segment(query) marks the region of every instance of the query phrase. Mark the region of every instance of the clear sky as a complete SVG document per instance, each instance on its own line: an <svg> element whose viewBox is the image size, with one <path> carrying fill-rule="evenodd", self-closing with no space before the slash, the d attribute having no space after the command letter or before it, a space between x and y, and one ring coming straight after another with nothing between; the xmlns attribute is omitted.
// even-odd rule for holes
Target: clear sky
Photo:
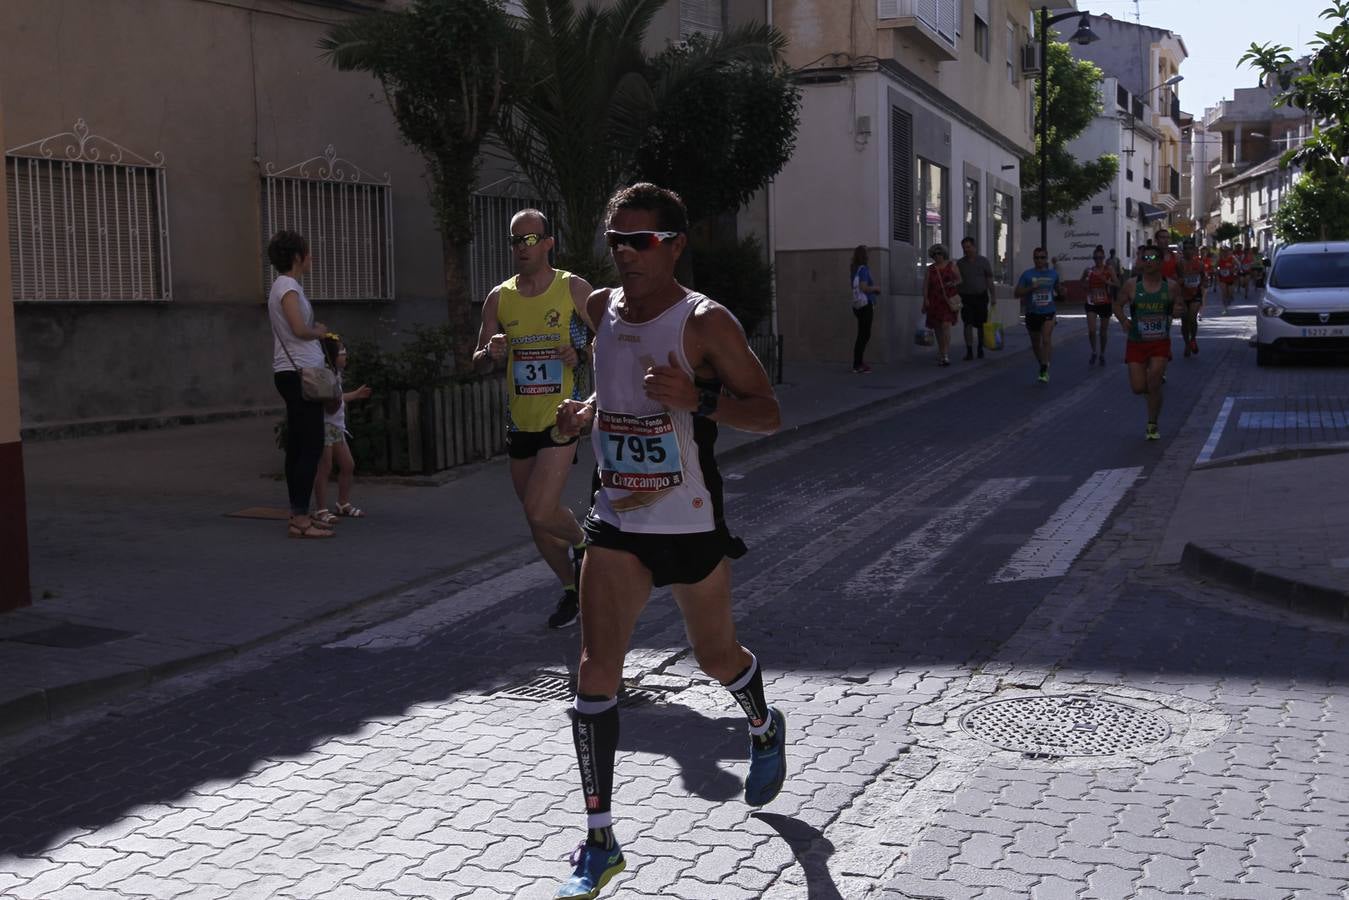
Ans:
<svg viewBox="0 0 1349 900"><path fill-rule="evenodd" d="M1189 55L1181 67L1184 80L1178 87L1183 110L1201 118L1205 108L1222 99L1232 99L1234 88L1255 86L1258 82L1255 71L1246 66L1238 68L1237 61L1252 42L1273 42L1293 48L1294 57L1304 54L1317 31L1327 30L1328 21L1318 16L1329 4L1322 0L1150 0L1076 0L1079 9L1171 30L1183 39Z"/></svg>

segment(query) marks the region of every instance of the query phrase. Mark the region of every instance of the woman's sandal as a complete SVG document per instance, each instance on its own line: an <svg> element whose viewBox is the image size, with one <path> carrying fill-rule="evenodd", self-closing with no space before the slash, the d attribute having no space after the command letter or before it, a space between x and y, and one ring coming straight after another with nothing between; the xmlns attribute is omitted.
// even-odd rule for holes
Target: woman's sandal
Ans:
<svg viewBox="0 0 1349 900"><path fill-rule="evenodd" d="M309 524L302 527L292 522L288 526L288 537L295 539L316 539L331 538L335 536L335 532L328 528L323 527L316 522L311 520Z"/></svg>
<svg viewBox="0 0 1349 900"><path fill-rule="evenodd" d="M361 509L356 507L349 503L338 503L335 508L339 517L348 517L357 518L364 517L365 513Z"/></svg>
<svg viewBox="0 0 1349 900"><path fill-rule="evenodd" d="M321 526L330 528L338 522L338 516L334 514L326 509L320 509L311 515L311 519L316 522Z"/></svg>

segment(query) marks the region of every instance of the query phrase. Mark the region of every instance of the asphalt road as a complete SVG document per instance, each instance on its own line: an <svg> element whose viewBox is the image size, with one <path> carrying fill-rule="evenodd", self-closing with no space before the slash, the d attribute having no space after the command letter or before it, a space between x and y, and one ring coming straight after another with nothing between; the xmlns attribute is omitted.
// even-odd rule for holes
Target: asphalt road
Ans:
<svg viewBox="0 0 1349 900"><path fill-rule="evenodd" d="M693 666L668 592L653 595L635 639L626 679L657 697L624 708L615 804L616 830L630 865L604 896L642 898L1089 897L1334 898L1349 893L1349 627L1280 612L1150 563L1177 495L1230 397L1342 395L1349 374L1335 367L1256 370L1248 309L1206 322L1202 354L1172 363L1159 443L1143 441L1144 402L1129 393L1117 334L1108 366L1087 368L1085 337L1059 348L1049 386L1035 383L1033 368L931 392L836 428L808 433L727 467L731 522L752 549L734 568L740 636L764 665L769 698L788 713L791 773L781 798L757 814L739 800L748 742L732 700ZM576 633L540 630L537 593L553 591L542 565L520 551L465 572L462 589L392 621L356 630L332 621L235 663L139 694L127 701L0 747L0 895L18 898L234 897L549 898L584 822L564 699L524 700L500 692L543 674L575 670ZM1303 428L1298 417L1247 421Z"/></svg>

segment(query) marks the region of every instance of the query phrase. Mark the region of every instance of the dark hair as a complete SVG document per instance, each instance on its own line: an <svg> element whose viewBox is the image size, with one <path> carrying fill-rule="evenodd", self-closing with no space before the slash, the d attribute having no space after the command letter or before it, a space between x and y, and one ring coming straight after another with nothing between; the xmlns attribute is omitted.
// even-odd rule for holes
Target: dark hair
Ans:
<svg viewBox="0 0 1349 900"><path fill-rule="evenodd" d="M1105 252L1103 245L1095 245L1093 252L1093 256L1098 251L1104 254Z"/></svg>
<svg viewBox="0 0 1349 900"><path fill-rule="evenodd" d="M853 252L850 265L850 277L856 274L857 270L862 266L867 264L867 249L865 245L857 245Z"/></svg>
<svg viewBox="0 0 1349 900"><path fill-rule="evenodd" d="M604 219L608 224L619 210L632 209L657 213L658 229L681 233L688 232L688 219L686 207L677 193L648 182L639 182L616 192L608 202Z"/></svg>
<svg viewBox="0 0 1349 900"><path fill-rule="evenodd" d="M511 228L519 219L527 217L537 219L540 225L542 235L547 236L551 235L551 229L549 221L547 217L541 210L534 208L526 208L516 212L512 217L511 222Z"/></svg>
<svg viewBox="0 0 1349 900"><path fill-rule="evenodd" d="M344 345L340 336L334 333L330 333L320 339L320 344L325 358L328 364L334 368L337 366L337 358Z"/></svg>
<svg viewBox="0 0 1349 900"><path fill-rule="evenodd" d="M1032 256L1039 254L1048 255L1046 249L1043 247L1035 247L1032 252Z"/></svg>
<svg viewBox="0 0 1349 900"><path fill-rule="evenodd" d="M267 252L268 258L274 268L281 273L289 272L293 267L296 261L309 255L309 246L306 238L294 231L283 230L276 233L268 244Z"/></svg>
<svg viewBox="0 0 1349 900"><path fill-rule="evenodd" d="M971 244L977 248L977 243L974 238L970 236L966 236L960 242L962 247L967 243Z"/></svg>

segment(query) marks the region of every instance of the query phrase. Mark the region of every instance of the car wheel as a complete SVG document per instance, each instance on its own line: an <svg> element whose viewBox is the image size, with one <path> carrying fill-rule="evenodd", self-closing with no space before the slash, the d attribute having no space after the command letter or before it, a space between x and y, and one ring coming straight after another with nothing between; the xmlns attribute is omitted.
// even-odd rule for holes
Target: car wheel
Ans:
<svg viewBox="0 0 1349 900"><path fill-rule="evenodd" d="M1275 353L1272 347L1260 345L1256 346L1256 361L1258 366L1270 366L1275 364Z"/></svg>

